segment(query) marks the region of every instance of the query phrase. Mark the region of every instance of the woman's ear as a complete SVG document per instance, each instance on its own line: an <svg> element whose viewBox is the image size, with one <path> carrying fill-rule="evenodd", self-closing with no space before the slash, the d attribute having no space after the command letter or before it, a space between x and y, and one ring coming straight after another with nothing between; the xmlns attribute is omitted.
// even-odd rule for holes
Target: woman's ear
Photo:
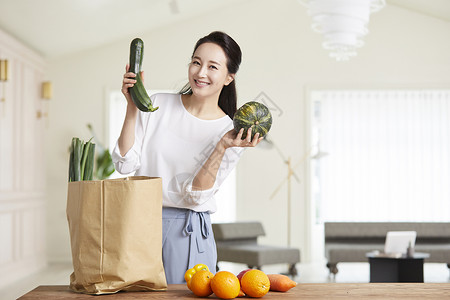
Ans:
<svg viewBox="0 0 450 300"><path fill-rule="evenodd" d="M235 74L228 74L227 79L228 80L226 80L224 85L227 86L234 80Z"/></svg>

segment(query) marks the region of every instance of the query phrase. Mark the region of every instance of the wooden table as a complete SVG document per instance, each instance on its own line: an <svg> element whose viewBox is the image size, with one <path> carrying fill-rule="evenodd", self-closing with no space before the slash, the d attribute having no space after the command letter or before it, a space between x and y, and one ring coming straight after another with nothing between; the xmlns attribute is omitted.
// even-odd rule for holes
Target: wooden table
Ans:
<svg viewBox="0 0 450 300"><path fill-rule="evenodd" d="M450 283L313 283L309 284L299 283L296 287L285 293L275 292L270 292L261 299L351 299L418 299L450 299ZM40 286L19 298L20 300L33 299L51 300L58 299L90 299L103 300L124 299L122 300L132 299L136 300L143 299L202 299L195 296L192 292L187 289L186 285L169 285L167 292L124 292L103 296L97 296L74 293L69 290L68 286ZM205 299L217 299L214 294Z"/></svg>

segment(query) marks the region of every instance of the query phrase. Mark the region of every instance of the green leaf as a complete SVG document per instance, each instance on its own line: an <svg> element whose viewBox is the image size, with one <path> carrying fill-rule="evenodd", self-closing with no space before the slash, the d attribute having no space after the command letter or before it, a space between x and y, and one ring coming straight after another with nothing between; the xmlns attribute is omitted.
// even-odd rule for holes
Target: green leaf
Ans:
<svg viewBox="0 0 450 300"><path fill-rule="evenodd" d="M96 162L96 178L100 180L106 179L107 178L115 171L111 156L108 149L106 149L98 155Z"/></svg>

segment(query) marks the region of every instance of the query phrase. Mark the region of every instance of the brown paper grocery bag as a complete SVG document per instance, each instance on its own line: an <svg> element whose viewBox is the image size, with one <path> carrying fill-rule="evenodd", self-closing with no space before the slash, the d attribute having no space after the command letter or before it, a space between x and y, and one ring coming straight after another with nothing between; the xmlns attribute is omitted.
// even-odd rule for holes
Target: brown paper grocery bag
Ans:
<svg viewBox="0 0 450 300"><path fill-rule="evenodd" d="M74 271L70 277L70 288L77 292L96 294L114 293L122 290L127 291L155 291L166 290L167 286L162 260L162 178L135 176L125 178L96 181L85 181L69 182L67 205L67 215L69 226Z"/></svg>

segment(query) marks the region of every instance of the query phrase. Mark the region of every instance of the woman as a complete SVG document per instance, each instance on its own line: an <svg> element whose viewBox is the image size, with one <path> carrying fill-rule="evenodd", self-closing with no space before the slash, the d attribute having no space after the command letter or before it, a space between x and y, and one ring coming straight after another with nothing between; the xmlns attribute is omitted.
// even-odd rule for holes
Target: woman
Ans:
<svg viewBox="0 0 450 300"><path fill-rule="evenodd" d="M134 104L128 91L136 81L127 64L122 87L122 92L127 100L127 111L120 137L113 152L113 160L119 173L126 174L136 170L135 175L162 177L163 186L163 261L168 284L183 283L185 271L199 263L206 264L213 273L218 259L209 214L217 211L214 196L220 185L237 163L244 147L254 147L262 140L257 133L251 141L251 129L248 130L247 139L242 139L243 129L237 134L233 128L232 118L236 110L236 98L235 77L241 61L241 52L237 43L229 36L222 32L213 32L197 41L188 70L189 82L179 94L157 94L152 96L153 106L160 106L157 111L150 113L140 112Z"/></svg>

